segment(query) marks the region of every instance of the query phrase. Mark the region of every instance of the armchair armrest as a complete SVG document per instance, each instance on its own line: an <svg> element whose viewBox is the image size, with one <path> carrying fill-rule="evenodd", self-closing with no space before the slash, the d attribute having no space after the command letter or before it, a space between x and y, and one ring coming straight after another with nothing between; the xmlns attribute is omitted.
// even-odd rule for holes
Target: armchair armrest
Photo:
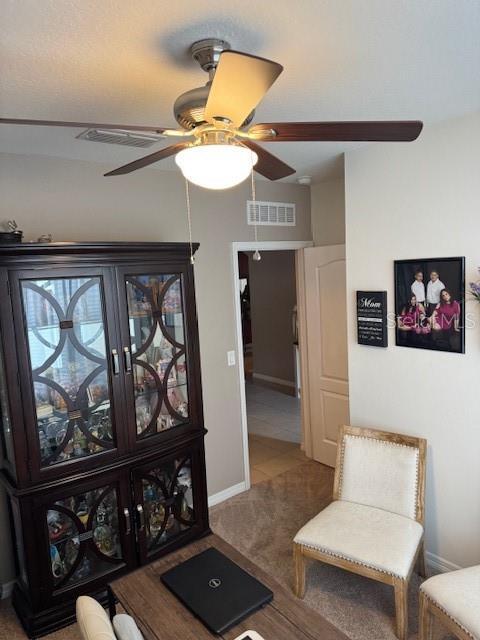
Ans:
<svg viewBox="0 0 480 640"><path fill-rule="evenodd" d="M113 626L117 640L144 640L142 635L134 619L130 616L126 614L116 614L113 619Z"/></svg>

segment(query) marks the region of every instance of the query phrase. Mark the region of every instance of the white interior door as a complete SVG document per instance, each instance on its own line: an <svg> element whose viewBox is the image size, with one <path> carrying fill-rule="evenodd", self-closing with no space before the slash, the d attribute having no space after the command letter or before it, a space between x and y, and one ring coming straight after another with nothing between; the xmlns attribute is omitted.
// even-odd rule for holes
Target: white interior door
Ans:
<svg viewBox="0 0 480 640"><path fill-rule="evenodd" d="M333 246L304 248L304 303L305 307L304 340L305 361L302 368L307 377L308 399L306 403L304 421L305 432L305 441L309 443L307 453L317 461L335 467L338 426L349 423L349 406L347 344L346 271L344 244Z"/></svg>

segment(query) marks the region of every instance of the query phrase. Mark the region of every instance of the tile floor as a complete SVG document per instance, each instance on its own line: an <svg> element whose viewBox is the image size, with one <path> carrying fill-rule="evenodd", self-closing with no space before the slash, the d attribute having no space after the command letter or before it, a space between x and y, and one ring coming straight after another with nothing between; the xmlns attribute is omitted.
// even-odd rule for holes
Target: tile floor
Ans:
<svg viewBox="0 0 480 640"><path fill-rule="evenodd" d="M272 478L284 472L292 469L304 463L307 459L297 443L289 442L254 434L249 434L249 447L251 482L252 485Z"/></svg>
<svg viewBox="0 0 480 640"><path fill-rule="evenodd" d="M268 438L273 438L288 442L300 444L301 440L300 400L294 397L266 387L246 381L245 387L246 391L248 427L249 434L264 436Z"/></svg>

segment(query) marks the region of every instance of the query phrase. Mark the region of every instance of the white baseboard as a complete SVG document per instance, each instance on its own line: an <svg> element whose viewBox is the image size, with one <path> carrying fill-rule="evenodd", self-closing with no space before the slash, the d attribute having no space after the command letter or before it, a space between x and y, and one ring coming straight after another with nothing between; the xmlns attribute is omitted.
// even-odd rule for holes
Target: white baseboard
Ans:
<svg viewBox="0 0 480 640"><path fill-rule="evenodd" d="M211 496L209 496L208 501L208 506L211 507L218 504L247 490L246 483L243 481Z"/></svg>
<svg viewBox="0 0 480 640"><path fill-rule="evenodd" d="M295 382L290 381L266 375L260 373L252 372L252 378L262 380L280 385L285 386L292 388L296 388Z"/></svg>
<svg viewBox="0 0 480 640"><path fill-rule="evenodd" d="M10 582L2 584L0 584L0 599L4 599L10 597L12 593L15 582L16 581L10 581Z"/></svg>
<svg viewBox="0 0 480 640"><path fill-rule="evenodd" d="M450 571L454 571L463 568L453 563L430 552L426 551L425 555L426 559L426 563L428 567L429 571L429 575L432 575L442 573L446 573Z"/></svg>

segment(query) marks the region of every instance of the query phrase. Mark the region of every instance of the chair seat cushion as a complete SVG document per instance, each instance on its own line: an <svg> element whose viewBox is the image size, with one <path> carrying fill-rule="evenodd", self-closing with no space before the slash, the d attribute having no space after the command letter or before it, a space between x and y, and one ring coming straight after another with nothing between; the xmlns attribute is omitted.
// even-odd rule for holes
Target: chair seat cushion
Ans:
<svg viewBox="0 0 480 640"><path fill-rule="evenodd" d="M340 500L332 503L304 526L295 537L294 542L330 555L348 560L356 564L363 565L402 579L407 578L423 533L423 527L415 520L370 506Z"/></svg>
<svg viewBox="0 0 480 640"><path fill-rule="evenodd" d="M474 638L480 638L480 566L472 567L438 575L426 580L421 586L421 590L450 617Z"/></svg>

